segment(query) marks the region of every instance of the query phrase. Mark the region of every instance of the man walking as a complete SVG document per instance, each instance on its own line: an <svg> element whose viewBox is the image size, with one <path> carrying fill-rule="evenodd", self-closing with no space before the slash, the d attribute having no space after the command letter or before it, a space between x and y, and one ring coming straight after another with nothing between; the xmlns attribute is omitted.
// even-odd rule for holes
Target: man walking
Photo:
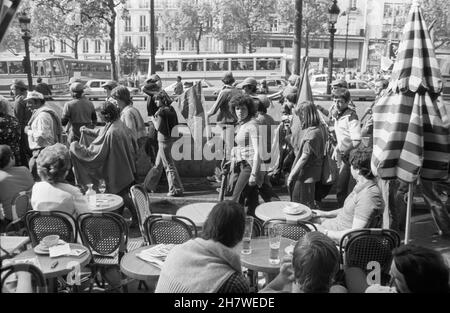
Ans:
<svg viewBox="0 0 450 313"><path fill-rule="evenodd" d="M31 111L28 107L25 99L27 95L27 87L23 81L19 80L15 80L11 87L14 95L14 114L17 119L19 124L21 137L20 142L20 160L16 160L16 165L28 166L28 161L31 156L31 152L28 143L27 137L24 131L25 127L30 119L32 115Z"/></svg>

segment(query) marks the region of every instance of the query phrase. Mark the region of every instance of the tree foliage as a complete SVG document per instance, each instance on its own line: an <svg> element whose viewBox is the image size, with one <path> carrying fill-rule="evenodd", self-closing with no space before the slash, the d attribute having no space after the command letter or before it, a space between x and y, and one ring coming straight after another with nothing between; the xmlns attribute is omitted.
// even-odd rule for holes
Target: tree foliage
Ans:
<svg viewBox="0 0 450 313"><path fill-rule="evenodd" d="M445 45L450 47L450 9L449 5L448 0L423 0L421 5L423 14L428 26L434 22L433 28L435 49L437 49Z"/></svg>
<svg viewBox="0 0 450 313"><path fill-rule="evenodd" d="M42 36L53 38L59 40L64 40L69 47L73 51L75 58L78 58L78 44L83 39L105 39L107 32L106 24L99 21L89 19L82 13L82 9L83 2L78 0L64 0L60 1L38 0L34 0L35 6L32 15L32 20L39 21L36 25L36 31Z"/></svg>
<svg viewBox="0 0 450 313"><path fill-rule="evenodd" d="M241 45L250 53L255 51L254 47L257 42L264 38L264 34L274 18L275 10L275 4L273 1L259 0L238 0L222 1L216 0L214 4L214 9L213 13L214 19L214 34L219 40L230 41Z"/></svg>
<svg viewBox="0 0 450 313"><path fill-rule="evenodd" d="M167 29L173 38L184 40L194 41L196 44L196 49L198 55L200 52L200 42L203 35L211 32L212 28L212 7L210 3L202 1L191 2L189 1L179 1L176 10L168 19L167 24Z"/></svg>
<svg viewBox="0 0 450 313"><path fill-rule="evenodd" d="M122 69L124 73L130 73L136 71L137 64L137 60L139 56L140 52L139 48L135 46L131 43L125 41L121 45L119 49L119 55L121 59L121 64L123 64Z"/></svg>

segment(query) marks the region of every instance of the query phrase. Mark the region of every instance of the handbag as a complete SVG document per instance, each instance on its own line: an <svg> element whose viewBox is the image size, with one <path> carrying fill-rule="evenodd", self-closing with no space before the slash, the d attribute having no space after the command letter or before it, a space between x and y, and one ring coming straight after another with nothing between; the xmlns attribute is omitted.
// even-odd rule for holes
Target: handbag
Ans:
<svg viewBox="0 0 450 313"><path fill-rule="evenodd" d="M327 140L325 148L324 156L322 165L322 169L321 182L324 185L331 185L335 183L337 179L338 175L338 170L337 166L336 161L332 159L333 147L330 141L331 140Z"/></svg>

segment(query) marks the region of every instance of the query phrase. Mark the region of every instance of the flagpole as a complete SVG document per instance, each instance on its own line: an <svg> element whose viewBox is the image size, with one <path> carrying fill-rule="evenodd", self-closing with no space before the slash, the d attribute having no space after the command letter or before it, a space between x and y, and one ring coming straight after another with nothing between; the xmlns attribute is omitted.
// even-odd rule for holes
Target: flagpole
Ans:
<svg viewBox="0 0 450 313"><path fill-rule="evenodd" d="M413 197L414 187L413 183L409 183L409 188L407 204L406 220L405 237L404 244L408 244L408 243L410 239L410 223L412 211Z"/></svg>

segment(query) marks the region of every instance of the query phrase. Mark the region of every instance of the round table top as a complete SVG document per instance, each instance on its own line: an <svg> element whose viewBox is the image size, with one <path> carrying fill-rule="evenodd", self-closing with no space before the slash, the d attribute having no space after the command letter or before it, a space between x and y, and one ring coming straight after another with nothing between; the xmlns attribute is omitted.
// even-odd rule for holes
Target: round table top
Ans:
<svg viewBox="0 0 450 313"><path fill-rule="evenodd" d="M33 247L27 250L14 257L13 260L18 260L34 258L36 257L40 265L40 268L45 278L53 278L65 275L69 273L73 268L73 264L69 264L72 262L78 262L81 268L88 264L91 258L88 248L87 248L80 244L70 243L70 249L82 249L87 251L79 256L62 256L54 258L50 258L49 255L37 254L35 253ZM58 261L57 267L51 268L51 266L55 261Z"/></svg>
<svg viewBox="0 0 450 313"><path fill-rule="evenodd" d="M306 221L310 219L312 215L311 209L305 205L298 203L286 201L273 201L271 202L266 202L261 204L256 208L255 213L256 216L264 221L271 219L285 219L288 221ZM284 213L283 210L287 205L299 205L305 213L294 215Z"/></svg>
<svg viewBox="0 0 450 313"><path fill-rule="evenodd" d="M155 266L150 263L143 260L136 256L141 252L157 245L147 245L149 246L144 246L129 252L124 255L121 260L120 267L121 271L127 276L134 279L141 280L145 280L152 277L157 277L160 275L161 269Z"/></svg>
<svg viewBox="0 0 450 313"><path fill-rule="evenodd" d="M96 208L91 211L98 212L109 212L114 211L118 209L123 206L124 203L122 197L119 196L114 194L101 193L97 193L96 196Z"/></svg>
<svg viewBox="0 0 450 313"><path fill-rule="evenodd" d="M197 227L202 227L204 224L209 214L212 209L217 203L211 202L202 202L200 203L195 203L184 206L179 209L176 213L176 215L186 217L192 220Z"/></svg>
<svg viewBox="0 0 450 313"><path fill-rule="evenodd" d="M295 243L295 241L282 237L281 240L279 256L280 260L280 264L270 264L269 261L270 250L269 241L268 237L258 237L253 239L252 237L250 245L252 250L250 254L244 254L240 253L241 261L242 266L255 271L263 272L271 274L276 274L280 271L281 261L286 254L285 250L288 246ZM242 243L240 243L238 248L240 252L242 248Z"/></svg>

